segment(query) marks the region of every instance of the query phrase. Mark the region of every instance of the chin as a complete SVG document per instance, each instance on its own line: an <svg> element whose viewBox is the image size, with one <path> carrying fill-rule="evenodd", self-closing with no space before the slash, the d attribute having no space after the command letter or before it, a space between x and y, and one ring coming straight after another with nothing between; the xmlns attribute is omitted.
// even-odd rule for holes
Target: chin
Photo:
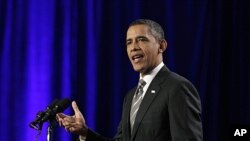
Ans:
<svg viewBox="0 0 250 141"><path fill-rule="evenodd" d="M139 72L140 72L140 69L134 68L134 71Z"/></svg>
<svg viewBox="0 0 250 141"><path fill-rule="evenodd" d="M134 71L142 73L140 72L143 72L143 68L141 67L133 67L134 69Z"/></svg>

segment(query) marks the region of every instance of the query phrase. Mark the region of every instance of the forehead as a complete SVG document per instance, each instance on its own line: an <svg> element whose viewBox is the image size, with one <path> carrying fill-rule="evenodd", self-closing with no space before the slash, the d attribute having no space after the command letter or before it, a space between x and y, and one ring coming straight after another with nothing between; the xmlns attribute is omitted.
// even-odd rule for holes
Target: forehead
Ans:
<svg viewBox="0 0 250 141"><path fill-rule="evenodd" d="M152 36L148 26L146 25L134 25L130 27L129 28L127 32L127 39L132 38L139 36Z"/></svg>

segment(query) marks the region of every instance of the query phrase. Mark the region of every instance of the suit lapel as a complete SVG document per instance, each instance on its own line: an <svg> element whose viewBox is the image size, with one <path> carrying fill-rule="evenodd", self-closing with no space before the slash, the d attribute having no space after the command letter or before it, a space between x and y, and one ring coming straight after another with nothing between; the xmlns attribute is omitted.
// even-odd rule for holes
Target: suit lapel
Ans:
<svg viewBox="0 0 250 141"><path fill-rule="evenodd" d="M160 85L161 83L164 79L163 75L162 75L164 71L168 71L169 73L169 70L164 66L158 73L151 83L147 90L145 95L140 106L139 110L138 110L134 125L133 130L131 137L132 141L133 140L138 129L141 123L141 122L147 111L150 106L155 98L157 94L160 90ZM131 107L132 99L131 97L130 107Z"/></svg>

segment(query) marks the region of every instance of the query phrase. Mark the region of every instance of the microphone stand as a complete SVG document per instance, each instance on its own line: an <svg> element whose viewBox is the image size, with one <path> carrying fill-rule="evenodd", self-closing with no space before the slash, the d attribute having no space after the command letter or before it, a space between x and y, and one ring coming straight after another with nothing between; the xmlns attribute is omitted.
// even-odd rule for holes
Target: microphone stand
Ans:
<svg viewBox="0 0 250 141"><path fill-rule="evenodd" d="M49 120L49 125L47 129L47 141L52 141L53 129L55 126L56 125L54 120Z"/></svg>

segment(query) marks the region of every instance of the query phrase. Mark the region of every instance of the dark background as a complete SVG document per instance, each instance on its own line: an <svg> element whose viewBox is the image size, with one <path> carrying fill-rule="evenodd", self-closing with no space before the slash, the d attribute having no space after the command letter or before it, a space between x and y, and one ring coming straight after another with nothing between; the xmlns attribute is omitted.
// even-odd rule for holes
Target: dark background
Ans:
<svg viewBox="0 0 250 141"><path fill-rule="evenodd" d="M204 136L204 141L224 141L229 140L230 129L235 125L250 125L250 44L250 0L244 0L128 0L7 0L0 0L0 114L0 140L4 141L19 140L34 140L37 133L27 125L34 119L37 112L42 110L56 98L69 98L77 101L79 107L86 119L88 126L98 132L109 137L114 135L121 116L123 98L128 90L137 84L139 74L134 72L127 56L125 43L127 26L130 22L138 18L148 18L156 21L162 25L165 30L166 38L168 42L168 48L164 54L164 62L172 70L189 79L196 87L200 94L202 105L202 113ZM67 141L77 137L68 133L63 129L57 126L54 133L54 140ZM41 133L40 140L46 140L46 124ZM72 110L68 107L67 114L72 114Z"/></svg>

